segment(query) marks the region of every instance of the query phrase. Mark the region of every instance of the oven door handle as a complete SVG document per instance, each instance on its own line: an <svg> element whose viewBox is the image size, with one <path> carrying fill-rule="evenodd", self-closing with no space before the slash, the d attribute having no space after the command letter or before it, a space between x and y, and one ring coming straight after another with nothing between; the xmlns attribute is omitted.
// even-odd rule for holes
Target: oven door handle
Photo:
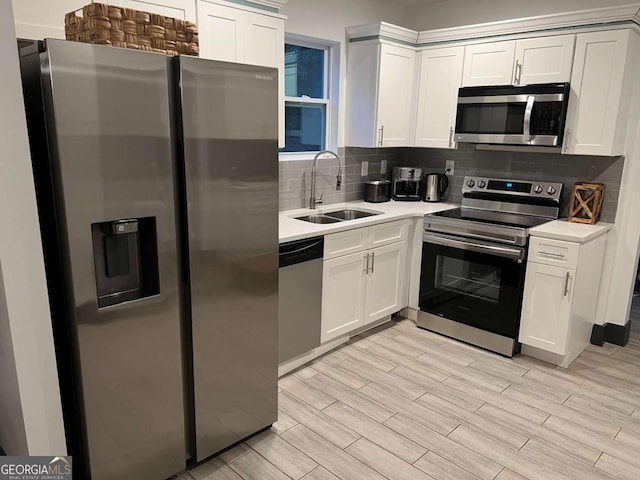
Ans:
<svg viewBox="0 0 640 480"><path fill-rule="evenodd" d="M423 234L423 242L465 250L488 254L511 259L516 260L520 262L524 259L525 249L494 245L453 238L446 236L429 233Z"/></svg>

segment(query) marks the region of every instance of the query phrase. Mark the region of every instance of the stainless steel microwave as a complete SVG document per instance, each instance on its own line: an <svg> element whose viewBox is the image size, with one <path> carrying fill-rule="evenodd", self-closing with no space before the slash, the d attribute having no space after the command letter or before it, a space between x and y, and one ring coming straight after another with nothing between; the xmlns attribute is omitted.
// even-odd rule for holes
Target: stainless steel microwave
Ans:
<svg viewBox="0 0 640 480"><path fill-rule="evenodd" d="M529 145L558 147L562 146L570 89L569 83L556 83L519 86L464 87L459 89L455 133L455 138L457 142L515 145Z"/></svg>

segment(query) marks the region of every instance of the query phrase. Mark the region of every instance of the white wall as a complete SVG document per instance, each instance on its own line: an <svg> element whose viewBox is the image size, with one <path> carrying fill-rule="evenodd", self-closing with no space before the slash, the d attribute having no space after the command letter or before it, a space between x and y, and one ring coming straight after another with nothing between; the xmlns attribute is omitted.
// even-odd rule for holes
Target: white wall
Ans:
<svg viewBox="0 0 640 480"><path fill-rule="evenodd" d="M64 38L64 17L68 13L91 2L86 0L12 0L14 15L16 32L18 37L27 39L60 38ZM105 1L101 3L109 3L109 1Z"/></svg>
<svg viewBox="0 0 640 480"><path fill-rule="evenodd" d="M623 326L628 320L632 301L640 249L640 83L636 81L632 98L627 100L631 102L630 115L627 130L625 150L625 161L620 189L615 225L608 235L603 273L601 279L601 289L598 301L597 323L602 324L607 322ZM632 78L640 78L640 40L637 35L630 47L636 49L633 59L635 71Z"/></svg>
<svg viewBox="0 0 640 480"><path fill-rule="evenodd" d="M3 0L0 4L0 64L4 65L0 72L0 143L2 147L0 155L0 215L2 222L0 240L0 258L6 303L6 314L14 353L16 374L28 450L14 452L23 455L58 455L66 453L66 448L46 283L33 180L19 70L16 39L11 4ZM11 428L5 422L8 412L0 411L0 429ZM7 348L8 340L4 339L0 348ZM11 388L11 384L6 386L0 384L0 389ZM4 401L16 403L15 390L14 398Z"/></svg>
<svg viewBox="0 0 640 480"><path fill-rule="evenodd" d="M2 269L0 264L0 445L7 455L19 455L28 451L25 428L18 382L9 318L7 310L6 299L2 277Z"/></svg>
<svg viewBox="0 0 640 480"><path fill-rule="evenodd" d="M627 5L635 3L635 0L472 0L441 0L427 5L408 9L404 26L418 30L426 30L468 25L504 20L604 7L618 5Z"/></svg>
<svg viewBox="0 0 640 480"><path fill-rule="evenodd" d="M344 146L345 104L346 78L346 63L347 47L345 28L349 26L374 23L382 21L403 25L405 18L406 9L398 4L385 0L290 0L279 12L289 17L285 23L285 32L313 37L340 43L340 71L339 94L338 146Z"/></svg>

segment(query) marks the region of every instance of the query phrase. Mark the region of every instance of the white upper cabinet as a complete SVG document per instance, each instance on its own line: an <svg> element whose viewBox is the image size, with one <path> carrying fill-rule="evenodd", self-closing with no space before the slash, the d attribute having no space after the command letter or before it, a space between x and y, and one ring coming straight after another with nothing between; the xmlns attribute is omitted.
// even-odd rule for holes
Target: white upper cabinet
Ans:
<svg viewBox="0 0 640 480"><path fill-rule="evenodd" d="M416 53L414 48L372 42L352 43L349 47L347 66L347 97L346 144L350 146L377 147L410 146L413 142L411 129L412 125L415 59Z"/></svg>
<svg viewBox="0 0 640 480"><path fill-rule="evenodd" d="M220 4L210 1L198 0L198 21L200 36L200 57L209 59L250 64L278 68L279 88L279 146L284 147L284 17L280 15L240 6L231 6L227 4Z"/></svg>
<svg viewBox="0 0 640 480"><path fill-rule="evenodd" d="M415 146L422 147L449 148L455 148L454 135L458 90L461 85L462 79L464 52L464 47L451 47L426 50L418 52L418 62L420 69L418 92Z"/></svg>
<svg viewBox="0 0 640 480"><path fill-rule="evenodd" d="M196 2L193 0L112 0L103 2L119 6L162 15L196 22Z"/></svg>
<svg viewBox="0 0 640 480"><path fill-rule="evenodd" d="M622 155L624 151L624 139L630 104L630 92L634 82L632 68L633 62L628 58L630 53L629 45L631 41L637 42L637 35L628 30L614 30L581 34L577 35L575 58L571 80L571 94L565 132L564 153L594 155Z"/></svg>
<svg viewBox="0 0 640 480"><path fill-rule="evenodd" d="M233 62L241 62L244 57L244 27L243 23L245 19L244 12L240 10L210 3L203 1L198 1L198 20L200 44L200 57L205 58Z"/></svg>
<svg viewBox="0 0 640 480"><path fill-rule="evenodd" d="M562 35L558 36L543 37L512 41L497 42L472 45L466 46L463 79L463 86L507 85L511 84L518 85L561 82L570 82L575 40L575 35Z"/></svg>
<svg viewBox="0 0 640 480"><path fill-rule="evenodd" d="M410 136L415 60L416 54L415 49L382 44L380 54L379 86L378 103L378 119L377 126L379 133L379 147L407 146L411 144Z"/></svg>
<svg viewBox="0 0 640 480"><path fill-rule="evenodd" d="M282 19L261 15L252 15L248 17L246 28L246 36L244 40L245 48L245 63L278 68L282 71L284 70L284 22Z"/></svg>
<svg viewBox="0 0 640 480"><path fill-rule="evenodd" d="M466 87L471 86L504 85L513 83L514 62L516 43L515 41L486 43L466 46L465 55L462 85Z"/></svg>
<svg viewBox="0 0 640 480"><path fill-rule="evenodd" d="M573 59L573 55L575 43L575 35L555 36L518 40L516 44L515 61L514 83L523 85L532 84L570 82Z"/></svg>

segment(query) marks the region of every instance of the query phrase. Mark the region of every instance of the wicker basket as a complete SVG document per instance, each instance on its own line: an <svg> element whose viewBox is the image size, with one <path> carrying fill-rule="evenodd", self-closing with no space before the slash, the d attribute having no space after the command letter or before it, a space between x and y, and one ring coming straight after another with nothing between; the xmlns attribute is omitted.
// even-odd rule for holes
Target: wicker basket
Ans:
<svg viewBox="0 0 640 480"><path fill-rule="evenodd" d="M171 55L183 54L197 56L199 54L197 25L192 22L136 10L98 3L92 3L78 10L65 15L65 31L66 39L75 41L164 53Z"/></svg>
<svg viewBox="0 0 640 480"><path fill-rule="evenodd" d="M574 223L595 224L600 220L606 187L603 183L577 182L573 187L569 209L569 221Z"/></svg>

